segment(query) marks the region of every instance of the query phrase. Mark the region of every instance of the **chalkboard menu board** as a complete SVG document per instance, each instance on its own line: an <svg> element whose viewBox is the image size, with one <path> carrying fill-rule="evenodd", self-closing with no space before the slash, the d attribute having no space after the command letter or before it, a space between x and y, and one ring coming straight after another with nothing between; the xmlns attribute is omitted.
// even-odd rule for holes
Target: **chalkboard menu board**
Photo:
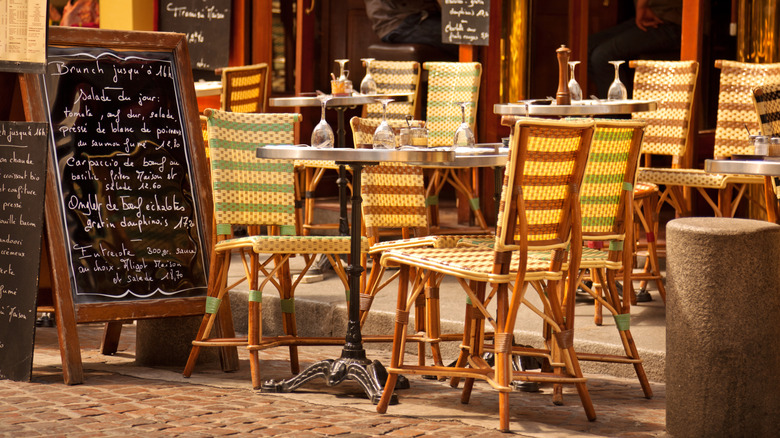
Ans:
<svg viewBox="0 0 780 438"><path fill-rule="evenodd" d="M159 5L159 31L185 33L189 49L192 69L211 70L228 65L229 57L229 43L231 19L231 0L160 0Z"/></svg>
<svg viewBox="0 0 780 438"><path fill-rule="evenodd" d="M46 123L10 122L0 122L0 379L30 381L32 365L41 241L43 234L43 218L48 131Z"/></svg>
<svg viewBox="0 0 780 438"><path fill-rule="evenodd" d="M62 214L65 223L74 299L76 303L197 296L206 295L206 282L203 239L200 233L199 214L191 176L188 137L184 136L186 123L179 98L179 84L173 79L177 73L171 53L116 51L99 48L50 47L45 87L50 115Z"/></svg>
<svg viewBox="0 0 780 438"><path fill-rule="evenodd" d="M480 45L485 46L489 44L490 0L442 0L442 41L446 43L468 45Z"/></svg>

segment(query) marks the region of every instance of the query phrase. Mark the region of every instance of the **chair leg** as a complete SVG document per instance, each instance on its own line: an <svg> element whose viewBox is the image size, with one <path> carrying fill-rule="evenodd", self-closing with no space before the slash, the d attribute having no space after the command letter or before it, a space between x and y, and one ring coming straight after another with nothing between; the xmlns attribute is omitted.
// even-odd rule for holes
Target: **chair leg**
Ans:
<svg viewBox="0 0 780 438"><path fill-rule="evenodd" d="M227 273L229 266L229 261L230 253L223 252L214 255L212 262L212 273L214 273L209 280L208 291L208 297L218 300L222 299L226 292ZM218 309L209 309L215 312L204 314L201 324L195 338L195 341L202 341L209 338L212 329L216 321ZM197 345L193 345L184 368L183 373L183 377L190 377L199 356L201 346Z"/></svg>
<svg viewBox="0 0 780 438"><path fill-rule="evenodd" d="M408 294L409 280L409 265L401 265L399 275L399 281L396 314L390 368L384 390L376 409L378 413L385 413L393 395L398 375L397 369L403 364L403 353L405 345L405 338L406 328L408 324L408 312L406 309L406 303Z"/></svg>

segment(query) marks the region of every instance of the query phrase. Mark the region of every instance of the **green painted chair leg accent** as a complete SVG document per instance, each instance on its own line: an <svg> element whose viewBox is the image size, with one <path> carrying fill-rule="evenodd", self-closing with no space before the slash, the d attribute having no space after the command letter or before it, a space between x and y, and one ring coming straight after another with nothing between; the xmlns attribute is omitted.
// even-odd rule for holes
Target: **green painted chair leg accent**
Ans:
<svg viewBox="0 0 780 438"><path fill-rule="evenodd" d="M438 205L439 203L439 199L438 195L434 195L427 198L426 199L426 206L431 206Z"/></svg>
<svg viewBox="0 0 780 438"><path fill-rule="evenodd" d="M467 296L466 299L466 303L467 305L471 305L473 304L471 299L470 296Z"/></svg>
<svg viewBox="0 0 780 438"><path fill-rule="evenodd" d="M345 292L346 302L349 303L350 297L350 290L346 289L348 290L345 290Z"/></svg>
<svg viewBox="0 0 780 438"><path fill-rule="evenodd" d="M262 303L262 291L256 290L250 290L249 293L248 297L248 301Z"/></svg>
<svg viewBox="0 0 780 438"><path fill-rule="evenodd" d="M280 300L280 304L281 310L284 314L285 313L291 314L295 312L294 305L294 298L289 298L291 299L284 299Z"/></svg>
<svg viewBox="0 0 780 438"><path fill-rule="evenodd" d="M480 210L480 200L477 196L476 198L473 198L469 199L470 208L474 211L476 211Z"/></svg>
<svg viewBox="0 0 780 438"><path fill-rule="evenodd" d="M219 308L222 300L215 297L207 296L206 298L205 309L206 313L213 314L217 312Z"/></svg>
<svg viewBox="0 0 780 438"><path fill-rule="evenodd" d="M629 313L625 314L618 314L613 316L617 327L621 331L625 331L630 329L630 314Z"/></svg>
<svg viewBox="0 0 780 438"><path fill-rule="evenodd" d="M609 250L612 251L619 251L623 250L623 241L614 240L609 242Z"/></svg>

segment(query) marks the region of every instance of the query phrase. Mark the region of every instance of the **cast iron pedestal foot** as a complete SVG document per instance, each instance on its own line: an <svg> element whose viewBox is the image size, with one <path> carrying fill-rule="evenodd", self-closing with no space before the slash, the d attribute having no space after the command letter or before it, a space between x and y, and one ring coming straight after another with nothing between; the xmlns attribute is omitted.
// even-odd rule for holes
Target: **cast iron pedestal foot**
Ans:
<svg viewBox="0 0 780 438"><path fill-rule="evenodd" d="M281 381L268 381L263 383L261 387L262 392L279 393L287 393L292 392L307 382L318 377L323 377L328 386L335 386L346 380L352 380L356 382L362 387L372 404L378 404L388 375L383 365L378 361L370 361L366 359L348 359L343 357L335 360L329 359L315 363L299 374L289 379ZM392 394L390 404L398 404L397 394ZM403 379L406 388L402 388L397 384L395 389L404 389L409 387L408 379ZM398 382L402 380L400 375Z"/></svg>

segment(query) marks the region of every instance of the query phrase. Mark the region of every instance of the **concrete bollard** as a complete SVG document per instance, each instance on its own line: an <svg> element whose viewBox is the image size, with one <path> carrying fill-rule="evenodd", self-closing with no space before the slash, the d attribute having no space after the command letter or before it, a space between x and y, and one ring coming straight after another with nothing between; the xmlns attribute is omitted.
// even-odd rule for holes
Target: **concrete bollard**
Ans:
<svg viewBox="0 0 780 438"><path fill-rule="evenodd" d="M666 425L668 434L675 437L763 437L776 436L780 427L780 226L763 221L723 218L681 218L667 224L667 280L668 294L666 306Z"/></svg>

